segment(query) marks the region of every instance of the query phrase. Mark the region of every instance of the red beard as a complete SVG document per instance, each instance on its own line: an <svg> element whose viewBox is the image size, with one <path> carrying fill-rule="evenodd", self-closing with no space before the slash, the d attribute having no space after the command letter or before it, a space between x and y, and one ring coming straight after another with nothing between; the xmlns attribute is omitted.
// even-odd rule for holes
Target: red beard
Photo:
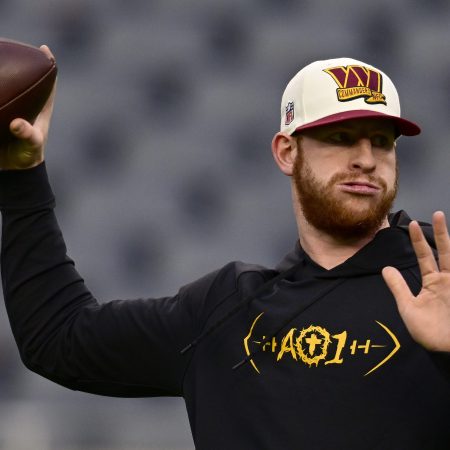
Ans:
<svg viewBox="0 0 450 450"><path fill-rule="evenodd" d="M300 151L295 162L293 176L300 203L305 219L316 228L340 240L352 240L374 235L379 229L392 207L398 189L398 172L396 176L394 186L388 190L386 182L381 178L371 175L364 175L365 180L381 187L382 191L381 196L371 197L342 199L333 192L335 185L344 182L355 181L362 178L360 174L336 173L325 185L315 178L310 168L304 161L303 155ZM365 204L361 205L364 200Z"/></svg>

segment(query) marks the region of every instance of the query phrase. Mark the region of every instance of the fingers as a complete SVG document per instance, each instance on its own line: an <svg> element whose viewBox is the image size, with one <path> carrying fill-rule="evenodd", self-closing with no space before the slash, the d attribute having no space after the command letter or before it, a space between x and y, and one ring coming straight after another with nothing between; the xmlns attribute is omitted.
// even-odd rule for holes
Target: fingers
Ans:
<svg viewBox="0 0 450 450"><path fill-rule="evenodd" d="M55 61L55 58L53 54L47 45L41 45L40 48L51 60Z"/></svg>
<svg viewBox="0 0 450 450"><path fill-rule="evenodd" d="M427 242L419 225L416 221L412 221L409 225L409 229L411 241L418 260L418 262L422 278L431 273L439 271L438 266L430 246Z"/></svg>
<svg viewBox="0 0 450 450"><path fill-rule="evenodd" d="M40 129L44 137L43 142L45 144L47 137L52 115L54 105L54 101L56 92L57 80L56 80L51 93L40 113L36 119L34 123L36 127ZM55 61L55 57L47 45L43 45L39 47L51 60Z"/></svg>
<svg viewBox="0 0 450 450"><path fill-rule="evenodd" d="M52 91L43 108L36 119L34 123L35 127L39 129L43 135L46 142L48 134L49 131L52 114L53 113L54 101L56 90L56 81Z"/></svg>
<svg viewBox="0 0 450 450"><path fill-rule="evenodd" d="M39 116L40 117L44 116L44 121L50 121L50 118L52 113L55 94L57 81L56 80L50 95ZM55 61L55 58L53 54L47 45L41 45L40 48L47 56L47 57L53 61Z"/></svg>
<svg viewBox="0 0 450 450"><path fill-rule="evenodd" d="M445 214L441 211L438 211L433 214L433 224L434 234L438 252L439 258L439 265L442 272L450 273L450 238L447 227L445 218Z"/></svg>
<svg viewBox="0 0 450 450"><path fill-rule="evenodd" d="M407 307L413 297L408 285L398 270L392 267L385 267L382 271L382 275L387 285L391 291L397 302L398 307L400 312L404 311Z"/></svg>

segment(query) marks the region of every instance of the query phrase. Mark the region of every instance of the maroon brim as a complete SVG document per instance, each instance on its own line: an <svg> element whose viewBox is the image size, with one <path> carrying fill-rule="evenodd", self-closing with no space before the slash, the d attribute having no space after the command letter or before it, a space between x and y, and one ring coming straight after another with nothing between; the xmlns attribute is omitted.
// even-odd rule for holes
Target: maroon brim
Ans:
<svg viewBox="0 0 450 450"><path fill-rule="evenodd" d="M330 115L310 123L297 127L295 132L330 124L344 121L352 119L367 118L378 118L387 119L393 121L398 131L398 135L413 136L418 135L421 131L420 127L416 124L412 122L402 118L368 110L354 110Z"/></svg>

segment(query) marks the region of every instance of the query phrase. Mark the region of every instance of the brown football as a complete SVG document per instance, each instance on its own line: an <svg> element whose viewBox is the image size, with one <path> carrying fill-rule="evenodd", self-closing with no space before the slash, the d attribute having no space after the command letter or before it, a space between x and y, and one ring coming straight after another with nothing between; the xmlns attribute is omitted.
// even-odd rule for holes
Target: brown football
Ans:
<svg viewBox="0 0 450 450"><path fill-rule="evenodd" d="M55 62L47 57L45 53L38 48L19 42L0 38L0 139L4 140L13 137L9 130L9 125L12 120L19 117L33 123L51 93L56 78L57 70Z"/></svg>

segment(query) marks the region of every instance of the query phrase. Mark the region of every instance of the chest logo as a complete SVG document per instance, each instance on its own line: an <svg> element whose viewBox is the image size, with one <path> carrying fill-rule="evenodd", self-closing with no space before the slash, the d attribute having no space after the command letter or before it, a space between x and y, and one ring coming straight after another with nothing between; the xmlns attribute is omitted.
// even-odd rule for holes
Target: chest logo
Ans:
<svg viewBox="0 0 450 450"><path fill-rule="evenodd" d="M310 367L320 365L343 364L345 358L362 356L371 354L379 349L388 349L388 353L384 352L377 364L363 375L368 377L391 359L401 347L400 343L394 333L385 325L378 321L374 321L386 333L387 339L380 343L374 342L370 339L359 341L350 337L350 333L346 330L336 334L332 334L323 327L312 325L302 329L292 328L280 339L273 337L268 341L264 335L259 340L254 331L256 325L264 313L260 313L254 320L247 335L244 339L244 348L247 356L251 357L250 345L257 345L261 351L274 354L277 362L287 358L306 364ZM261 373L252 357L249 361L256 372Z"/></svg>

